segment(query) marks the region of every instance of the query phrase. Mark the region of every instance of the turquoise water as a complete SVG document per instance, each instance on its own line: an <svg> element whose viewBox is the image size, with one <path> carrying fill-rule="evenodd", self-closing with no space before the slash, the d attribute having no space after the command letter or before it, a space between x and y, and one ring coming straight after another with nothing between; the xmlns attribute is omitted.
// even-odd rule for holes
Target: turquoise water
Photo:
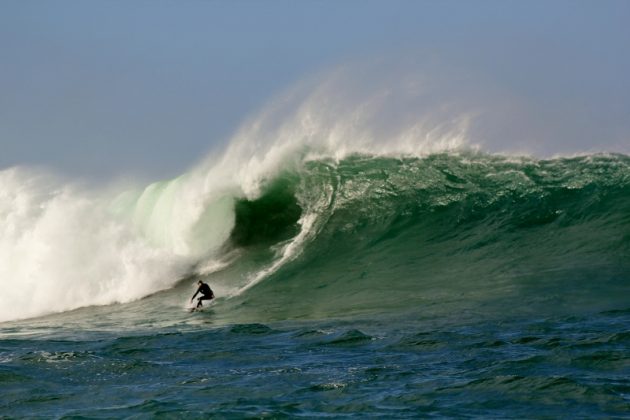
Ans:
<svg viewBox="0 0 630 420"><path fill-rule="evenodd" d="M341 161L313 160L273 176L257 198L231 198L232 229L219 254L221 263L209 270L204 259L191 262L183 275L159 292L131 302L86 307L0 324L0 414L9 417L207 417L370 417L621 418L630 416L630 156L602 155L542 160L465 153L432 155L424 158L351 157ZM186 303L200 277L217 291L218 299L200 313L187 312ZM207 232L207 221L196 224L200 232Z"/></svg>

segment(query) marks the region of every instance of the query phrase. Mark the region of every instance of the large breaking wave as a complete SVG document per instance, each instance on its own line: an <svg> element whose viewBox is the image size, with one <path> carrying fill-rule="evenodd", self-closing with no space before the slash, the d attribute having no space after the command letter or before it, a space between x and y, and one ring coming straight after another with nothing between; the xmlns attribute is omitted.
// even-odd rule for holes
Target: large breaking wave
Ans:
<svg viewBox="0 0 630 420"><path fill-rule="evenodd" d="M276 318L412 307L420 303L447 306L449 302L481 304L497 297L517 298L524 292L529 304L564 305L574 301L586 305L627 290L630 273L630 158L624 155L594 155L546 160L507 157L481 153L466 143L467 117L440 112L399 119L387 126L375 125L387 104L387 91L341 105L330 100L335 84L322 86L306 97L274 103L236 134L223 154L213 154L183 176L140 188L89 190L23 167L0 171L0 286L0 322L89 306L132 301L174 286L187 275L206 276L220 295L242 307L261 308Z"/></svg>
<svg viewBox="0 0 630 420"><path fill-rule="evenodd" d="M375 151L386 153L426 153L436 150L455 149L463 144L464 117L445 121L426 117L399 121L387 130L377 130L373 123L388 94L376 91L363 98L344 99L334 94L339 84L334 78L312 90L289 93L264 109L259 116L246 123L230 142L223 154L212 154L190 171L174 180L158 182L142 188L89 189L57 179L48 173L28 168L9 168L0 172L0 284L4 292L0 295L0 321L34 316L86 306L130 301L172 286L183 276L195 269L205 271L224 265L223 255L229 245L236 218L235 205L239 199L256 200L265 185L283 171L301 166L304 161L320 156L332 156L337 159L356 152ZM315 217L306 206L298 222L303 228L295 243L286 245L281 253L285 256L259 273L258 281L297 253ZM256 237L255 226L243 230L242 225L233 235L237 243ZM246 212L247 206L240 205L238 215Z"/></svg>

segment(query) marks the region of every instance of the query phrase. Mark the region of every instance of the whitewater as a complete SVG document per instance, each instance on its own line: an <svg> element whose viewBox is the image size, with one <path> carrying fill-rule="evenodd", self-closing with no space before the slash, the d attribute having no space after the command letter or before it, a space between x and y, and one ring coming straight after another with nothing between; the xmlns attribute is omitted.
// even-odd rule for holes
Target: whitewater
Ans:
<svg viewBox="0 0 630 420"><path fill-rule="evenodd" d="M97 188L38 169L17 167L0 170L0 381L5 389L0 407L8 416L87 417L217 415L241 417L384 416L391 417L532 416L623 417L629 413L630 241L630 157L624 154L596 153L544 158L488 151L467 138L473 116L442 105L431 112L390 114L391 101L402 93L384 88L358 98L338 98L339 80L334 79L314 89L283 95L245 123L222 152L212 153L179 177L144 185L115 185ZM204 312L188 313L189 300L198 279L208 282L218 297ZM93 405L80 398L86 386L96 397Z"/></svg>

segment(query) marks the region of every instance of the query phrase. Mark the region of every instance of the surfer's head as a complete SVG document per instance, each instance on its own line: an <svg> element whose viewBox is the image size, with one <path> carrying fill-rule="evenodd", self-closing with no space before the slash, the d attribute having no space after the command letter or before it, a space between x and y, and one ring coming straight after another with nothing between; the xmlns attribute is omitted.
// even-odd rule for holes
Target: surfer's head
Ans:
<svg viewBox="0 0 630 420"><path fill-rule="evenodd" d="M203 283L200 279L197 284L199 285L203 284Z"/></svg>

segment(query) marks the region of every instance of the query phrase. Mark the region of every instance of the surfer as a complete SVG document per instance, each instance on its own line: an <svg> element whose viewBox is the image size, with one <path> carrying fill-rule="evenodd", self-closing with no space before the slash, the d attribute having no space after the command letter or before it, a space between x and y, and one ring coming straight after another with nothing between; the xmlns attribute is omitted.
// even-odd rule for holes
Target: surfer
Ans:
<svg viewBox="0 0 630 420"><path fill-rule="evenodd" d="M198 288L197 290L191 299L191 303L195 297L201 292L201 296L198 298L198 302L196 308L199 308L203 306L202 301L205 300L210 300L214 298L214 294L209 285L199 280L198 283Z"/></svg>

